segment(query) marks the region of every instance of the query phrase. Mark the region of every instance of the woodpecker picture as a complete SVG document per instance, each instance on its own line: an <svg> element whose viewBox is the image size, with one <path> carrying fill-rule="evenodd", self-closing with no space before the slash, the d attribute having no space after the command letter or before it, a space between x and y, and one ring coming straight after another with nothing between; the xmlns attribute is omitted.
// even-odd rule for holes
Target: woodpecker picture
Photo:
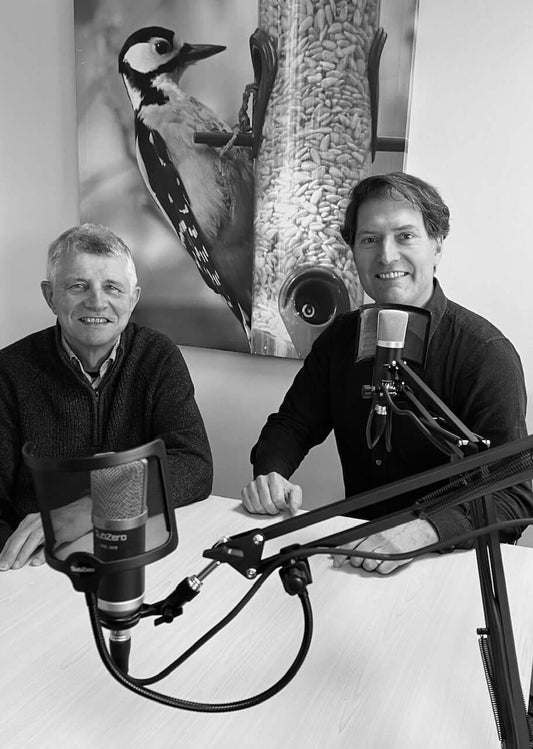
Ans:
<svg viewBox="0 0 533 749"><path fill-rule="evenodd" d="M223 51L223 46L185 43L178 40L173 31L158 26L139 29L127 39L119 53L119 67L134 113L137 163L145 184L162 213L169 221L186 250L193 259L204 281L210 289L222 296L243 327L249 340L252 299L254 178L252 156L249 150L237 145L222 149L194 142L194 132L199 131L232 131L211 109L181 89L179 84L184 71L192 64Z"/></svg>

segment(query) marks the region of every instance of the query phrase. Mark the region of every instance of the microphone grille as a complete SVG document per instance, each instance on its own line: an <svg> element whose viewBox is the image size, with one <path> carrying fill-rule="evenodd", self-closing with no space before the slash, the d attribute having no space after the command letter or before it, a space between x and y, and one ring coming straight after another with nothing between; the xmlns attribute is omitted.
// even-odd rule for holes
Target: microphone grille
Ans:
<svg viewBox="0 0 533 749"><path fill-rule="evenodd" d="M396 348L403 348L405 344L405 339L409 316L407 311L395 309L385 309L378 312L377 327L377 340L379 345L387 345L394 343Z"/></svg>
<svg viewBox="0 0 533 749"><path fill-rule="evenodd" d="M91 471L91 494L93 502L93 516L106 520L116 520L127 519L136 517L144 512L146 503L145 484L146 460L137 460L129 463Z"/></svg>

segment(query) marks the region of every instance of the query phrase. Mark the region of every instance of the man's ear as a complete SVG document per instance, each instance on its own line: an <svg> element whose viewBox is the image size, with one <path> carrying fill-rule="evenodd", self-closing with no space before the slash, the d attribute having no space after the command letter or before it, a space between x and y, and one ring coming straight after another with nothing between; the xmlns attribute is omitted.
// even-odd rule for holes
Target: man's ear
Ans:
<svg viewBox="0 0 533 749"><path fill-rule="evenodd" d="M134 291L133 293L133 297L132 312L135 307L140 297L141 291L141 287L137 286Z"/></svg>
<svg viewBox="0 0 533 749"><path fill-rule="evenodd" d="M53 293L51 281L45 280L40 283L42 293L45 300L48 306L54 314L57 314L53 301Z"/></svg>
<svg viewBox="0 0 533 749"><path fill-rule="evenodd" d="M435 240L434 259L434 272L442 259L443 249L443 240L441 236Z"/></svg>

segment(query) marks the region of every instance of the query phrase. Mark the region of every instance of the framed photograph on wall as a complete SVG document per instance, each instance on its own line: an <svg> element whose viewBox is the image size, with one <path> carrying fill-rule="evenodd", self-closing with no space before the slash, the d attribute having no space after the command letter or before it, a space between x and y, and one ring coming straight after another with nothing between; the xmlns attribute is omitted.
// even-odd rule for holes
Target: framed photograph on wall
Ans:
<svg viewBox="0 0 533 749"><path fill-rule="evenodd" d="M134 255L143 292L133 319L162 331L181 344L303 359L315 339L338 312L359 307L364 301L350 249L341 238L340 229L353 184L369 174L403 169L407 143L410 84L418 0L75 0L76 58L81 221L106 224L127 242Z"/></svg>

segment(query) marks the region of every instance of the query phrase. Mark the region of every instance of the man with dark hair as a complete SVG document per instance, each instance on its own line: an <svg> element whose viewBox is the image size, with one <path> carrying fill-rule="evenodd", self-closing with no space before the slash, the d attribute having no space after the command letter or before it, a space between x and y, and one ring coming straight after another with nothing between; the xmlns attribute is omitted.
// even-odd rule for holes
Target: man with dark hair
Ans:
<svg viewBox="0 0 533 749"><path fill-rule="evenodd" d="M212 489L212 460L205 429L194 398L194 388L180 350L164 335L129 321L140 294L134 263L127 245L106 227L87 224L66 231L49 247L47 278L41 285L45 301L57 317L56 325L21 339L0 351L0 570L15 569L28 562L43 563L43 532L31 476L22 459L21 448L30 441L39 455L57 459L130 449L160 437L166 445L172 497L177 506L205 499Z"/></svg>
<svg viewBox="0 0 533 749"><path fill-rule="evenodd" d="M427 234L430 239L443 241L449 233L449 210L438 192L431 184L405 173L399 172L381 175L377 175L357 183L352 191L341 234L346 243L353 249L357 230L358 212L360 206L367 200L384 198L394 200L404 200L421 213Z"/></svg>
<svg viewBox="0 0 533 749"><path fill-rule="evenodd" d="M354 187L342 231L344 239L352 248L363 290L378 304L409 305L426 309L432 314L425 369L413 367L425 383L469 429L497 446L525 436L526 391L520 359L512 344L487 320L447 299L434 275L442 254L442 244L449 231L449 211L435 187L402 172L366 178ZM324 440L333 428L342 468L347 497L435 467L448 459L416 429L411 420L393 415L392 452L388 452L382 440L369 450L365 433L371 401L361 397L362 386L372 382L373 362L367 359L356 362L359 311L340 314L316 341L277 412L270 415L251 454L254 478L242 491L242 499L247 511L274 514L287 508L293 514L302 505L302 488L288 480L310 449ZM433 515L431 521L417 519L359 541L353 546L365 552L397 553L413 550L470 531L472 523L468 507L462 506ZM497 520L506 520L533 516L533 497L528 482L494 494ZM370 519L410 506L414 496L404 495L365 509L359 516ZM351 565L385 574L410 560L382 561L350 557ZM502 537L511 542L520 536L520 529L508 531Z"/></svg>

